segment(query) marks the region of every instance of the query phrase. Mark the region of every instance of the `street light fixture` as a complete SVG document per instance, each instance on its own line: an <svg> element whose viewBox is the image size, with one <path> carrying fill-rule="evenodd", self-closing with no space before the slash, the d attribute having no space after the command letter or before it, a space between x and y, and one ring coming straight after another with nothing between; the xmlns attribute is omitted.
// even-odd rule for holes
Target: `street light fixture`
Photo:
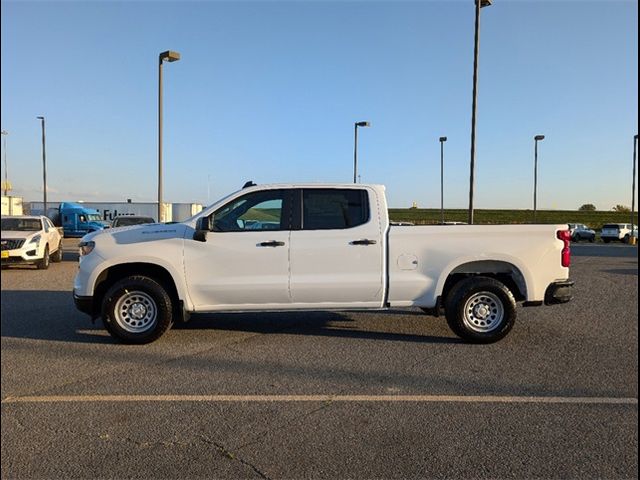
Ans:
<svg viewBox="0 0 640 480"><path fill-rule="evenodd" d="M4 155L5 171L5 179L3 187L5 197L8 193L9 188L10 190L8 179L7 153L7 149L6 138L8 135L8 131L3 130L0 132L3 138Z"/></svg>
<svg viewBox="0 0 640 480"><path fill-rule="evenodd" d="M444 142L446 142L448 137L444 136L439 138L440 143L441 157L441 222L443 225L445 220L444 217L443 194L443 169L444 161L443 148Z"/></svg>
<svg viewBox="0 0 640 480"><path fill-rule="evenodd" d="M470 161L470 177L469 200L469 206L468 223L473 225L474 217L474 205L473 201L474 193L475 161L475 148L476 126L477 90L479 43L480 9L492 5L492 0L475 0L476 9L475 10L475 24L474 47L474 60L473 83L472 106L471 144Z"/></svg>
<svg viewBox="0 0 640 480"><path fill-rule="evenodd" d="M537 177L538 155L538 141L544 140L545 136L543 135L536 135L534 138L535 142L534 155L534 209L533 213L534 217L534 224L536 220L537 206Z"/></svg>
<svg viewBox="0 0 640 480"><path fill-rule="evenodd" d="M45 116L38 116L37 119L41 120L42 140L42 150L43 172L43 214L46 215L47 213L47 192L46 169L46 159L45 136Z"/></svg>
<svg viewBox="0 0 640 480"><path fill-rule="evenodd" d="M355 122L354 145L354 161L353 184L357 183L357 158L358 136L358 127L369 127L371 126L370 122L366 121L362 121L358 122Z"/></svg>
<svg viewBox="0 0 640 480"><path fill-rule="evenodd" d="M635 193L636 171L636 157L638 138L638 134L634 135L633 156L633 164L632 187L632 196L631 219L631 228L633 233L634 220L635 200ZM637 241L637 238L632 235L630 237L630 243L634 245Z"/></svg>
<svg viewBox="0 0 640 480"><path fill-rule="evenodd" d="M170 51L166 51L159 54L159 79L158 102L158 185L158 222L162 222L162 201L163 193L162 186L163 182L162 175L162 137L163 107L162 103L163 85L163 78L162 74L164 61L173 62L180 60L180 55L178 52Z"/></svg>

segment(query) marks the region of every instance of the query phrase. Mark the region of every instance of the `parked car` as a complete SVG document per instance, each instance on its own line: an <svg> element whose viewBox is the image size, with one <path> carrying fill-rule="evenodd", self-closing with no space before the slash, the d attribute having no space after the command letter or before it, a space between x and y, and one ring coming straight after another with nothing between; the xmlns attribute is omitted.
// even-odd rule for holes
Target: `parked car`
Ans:
<svg viewBox="0 0 640 480"><path fill-rule="evenodd" d="M569 278L570 236L566 225L500 225L402 226L390 225L383 185L346 184L289 184L259 186L251 185L210 206L187 221L170 225L146 225L87 234L80 243L81 255L73 292L76 308L94 318L100 318L111 335L127 343L147 343L160 338L175 322L188 320L191 312L371 309L418 307L435 316L443 312L453 333L470 342L492 343L506 336L516 321L517 301L529 307L567 302L571 300L573 283Z"/></svg>
<svg viewBox="0 0 640 480"><path fill-rule="evenodd" d="M590 242L594 242L596 237L596 232L585 225L581 224L569 223L569 230L571 234L571 240L577 242L584 240L586 240Z"/></svg>
<svg viewBox="0 0 640 480"><path fill-rule="evenodd" d="M629 224L616 224L612 223L610 224L604 224L601 231L601 237L604 242L608 243L611 241L621 241L628 244L632 235L637 237L637 226ZM632 231L636 231L635 235Z"/></svg>
<svg viewBox="0 0 640 480"><path fill-rule="evenodd" d="M54 226L50 219L44 216L9 216L1 218L1 264L3 268L10 265L23 264L35 264L38 269L48 269L50 261L57 262L62 261L63 253L62 236L60 230Z"/></svg>
<svg viewBox="0 0 640 480"><path fill-rule="evenodd" d="M111 223L112 228L127 226L156 223L152 217L131 215L123 215L115 217Z"/></svg>

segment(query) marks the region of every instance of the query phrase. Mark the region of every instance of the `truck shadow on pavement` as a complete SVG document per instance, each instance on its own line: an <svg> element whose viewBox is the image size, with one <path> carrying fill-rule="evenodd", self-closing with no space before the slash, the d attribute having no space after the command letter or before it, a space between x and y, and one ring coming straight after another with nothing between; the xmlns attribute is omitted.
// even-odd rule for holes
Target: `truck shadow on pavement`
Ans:
<svg viewBox="0 0 640 480"><path fill-rule="evenodd" d="M266 334L280 334L348 338L388 341L399 341L421 343L463 343L461 339L454 337L428 335L412 332L403 332L408 317L415 317L416 311L370 311L350 312L328 311L233 313L199 314L192 316L190 322L174 325L175 330L213 330L236 331ZM420 329L427 330L436 326L433 322L428 324L428 320L436 320L420 312L425 321ZM409 319L415 322L415 318ZM357 315L357 319L352 318Z"/></svg>
<svg viewBox="0 0 640 480"><path fill-rule="evenodd" d="M443 319L437 320L420 312L400 310L398 311L336 312L316 311L201 314L193 315L189 322L175 324L173 329L184 334L190 331L225 331L349 338L426 343L462 343L460 339L448 335ZM2 290L1 295L1 337L79 343L120 343L109 336L99 319L93 324L89 317L75 310L71 293L65 291ZM444 335L436 336L420 333L432 329ZM170 330L162 339L170 342L172 334ZM425 322L418 327L414 325L416 321ZM404 326L408 323L413 323L409 330Z"/></svg>

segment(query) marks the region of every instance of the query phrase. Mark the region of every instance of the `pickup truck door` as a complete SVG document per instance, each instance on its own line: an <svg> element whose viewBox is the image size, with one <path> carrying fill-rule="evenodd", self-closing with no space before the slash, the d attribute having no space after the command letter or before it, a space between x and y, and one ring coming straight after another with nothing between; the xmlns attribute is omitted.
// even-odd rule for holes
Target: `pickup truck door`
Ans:
<svg viewBox="0 0 640 480"><path fill-rule="evenodd" d="M289 251L291 190L280 189L251 192L231 200L213 213L213 231L207 234L207 240L203 242L185 238L185 276L190 295L197 311L238 310L284 307L290 305L289 284Z"/></svg>
<svg viewBox="0 0 640 480"><path fill-rule="evenodd" d="M364 188L307 188L296 191L294 217L300 219L291 232L290 260L292 302L302 307L369 307L382 306L383 296L383 242L378 209L374 191Z"/></svg>

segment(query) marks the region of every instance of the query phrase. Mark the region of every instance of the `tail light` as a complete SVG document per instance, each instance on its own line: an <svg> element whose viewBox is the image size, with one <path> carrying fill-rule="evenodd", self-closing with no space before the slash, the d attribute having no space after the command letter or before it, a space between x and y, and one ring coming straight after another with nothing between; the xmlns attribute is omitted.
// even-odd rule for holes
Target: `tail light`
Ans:
<svg viewBox="0 0 640 480"><path fill-rule="evenodd" d="M561 254L561 265L564 267L570 267L570 245L571 235L569 230L558 230L557 233L557 238L563 241L564 245Z"/></svg>

